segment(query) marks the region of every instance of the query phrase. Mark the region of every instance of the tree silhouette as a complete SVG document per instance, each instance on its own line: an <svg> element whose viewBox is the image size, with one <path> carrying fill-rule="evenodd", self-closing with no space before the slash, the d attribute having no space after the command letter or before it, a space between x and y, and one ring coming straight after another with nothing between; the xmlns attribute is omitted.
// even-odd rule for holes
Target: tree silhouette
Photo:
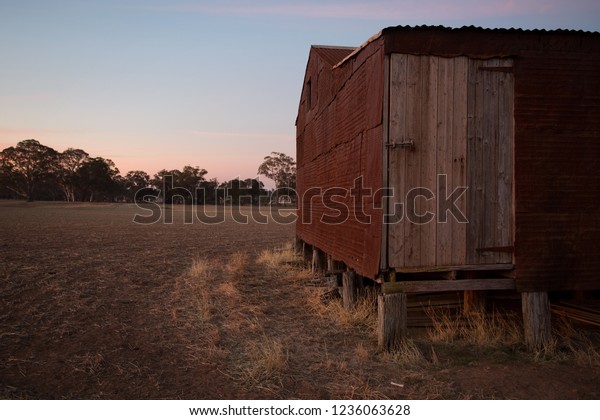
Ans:
<svg viewBox="0 0 600 420"><path fill-rule="evenodd" d="M20 141L15 147L9 147L0 152L0 164L2 172L2 177L7 188L20 196L32 201L36 192L40 190L43 185L51 182L57 175L58 152L50 147L45 146L33 139Z"/></svg>
<svg viewBox="0 0 600 420"><path fill-rule="evenodd" d="M63 193L66 201L76 201L76 196L78 181L78 173L81 168L89 159L89 154L81 149L69 148L63 152L58 154L58 162L56 174L57 176L57 182Z"/></svg>
<svg viewBox="0 0 600 420"><path fill-rule="evenodd" d="M104 200L113 201L115 197L118 193L119 187L116 177L119 173L119 171L112 160L99 157L95 158L89 159L77 170L77 181L81 200L84 201Z"/></svg>
<svg viewBox="0 0 600 420"><path fill-rule="evenodd" d="M270 155L265 157L263 162L259 167L257 173L266 177L274 181L278 190L283 188L288 189L295 189L296 185L296 163L293 158L283 153L277 152L272 152Z"/></svg>

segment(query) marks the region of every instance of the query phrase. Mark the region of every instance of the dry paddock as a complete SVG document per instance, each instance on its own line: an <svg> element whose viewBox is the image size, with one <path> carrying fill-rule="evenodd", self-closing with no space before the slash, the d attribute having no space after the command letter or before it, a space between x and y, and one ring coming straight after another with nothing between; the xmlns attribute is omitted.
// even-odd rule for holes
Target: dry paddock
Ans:
<svg viewBox="0 0 600 420"><path fill-rule="evenodd" d="M596 380L600 371L597 360L558 356L534 358L515 345L492 345L416 339L405 354L378 352L372 317L367 310L357 316L344 312L336 300L324 301L308 275L289 254L284 258L285 266L277 265L277 255L262 252L291 242L294 234L293 224L234 223L229 214L222 224L184 223L183 207L175 206L173 223L134 224L135 213L147 215L131 204L34 203L0 201L0 398L93 398L116 399L182 398L186 399L297 398L600 398Z"/></svg>

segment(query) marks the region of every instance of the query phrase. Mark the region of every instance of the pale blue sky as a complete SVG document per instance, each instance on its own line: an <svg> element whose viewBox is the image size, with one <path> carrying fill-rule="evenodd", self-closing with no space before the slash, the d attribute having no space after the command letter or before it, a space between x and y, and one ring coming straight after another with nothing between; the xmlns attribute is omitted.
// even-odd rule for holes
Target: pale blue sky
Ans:
<svg viewBox="0 0 600 420"><path fill-rule="evenodd" d="M137 168L152 174L163 168L174 169L189 164L207 169L209 177L217 177L222 181L236 177L254 177L263 157L273 150L295 155L295 118L310 44L358 46L386 26L431 24L451 26L516 27L528 28L600 30L600 2L588 0L540 0L504 1L466 0L447 2L432 0L410 1L296 1L100 0L0 0L0 150L32 137L60 151L70 147L82 148L92 155L113 159L122 173Z"/></svg>

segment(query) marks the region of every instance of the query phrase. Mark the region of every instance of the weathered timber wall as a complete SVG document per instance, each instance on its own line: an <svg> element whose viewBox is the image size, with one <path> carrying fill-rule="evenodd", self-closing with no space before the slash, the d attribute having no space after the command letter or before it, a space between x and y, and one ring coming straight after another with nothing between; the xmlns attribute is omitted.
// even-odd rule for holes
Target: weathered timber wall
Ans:
<svg viewBox="0 0 600 420"><path fill-rule="evenodd" d="M600 99L600 34L572 31L485 30L476 28L449 29L443 28L410 28L399 27L383 29L382 34L386 54L401 53L447 57L465 56L475 59L510 57L514 62L514 203L514 239L517 288L522 291L577 290L600 289L600 212Z"/></svg>

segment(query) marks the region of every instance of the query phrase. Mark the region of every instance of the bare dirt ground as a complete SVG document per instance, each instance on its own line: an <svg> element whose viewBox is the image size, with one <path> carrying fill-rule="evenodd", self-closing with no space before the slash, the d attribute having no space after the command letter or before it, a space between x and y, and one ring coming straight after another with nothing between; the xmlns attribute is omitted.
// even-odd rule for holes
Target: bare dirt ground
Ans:
<svg viewBox="0 0 600 420"><path fill-rule="evenodd" d="M534 357L517 344L479 344L466 340L431 340L424 329L414 329L413 347L394 353L379 352L373 331L374 315L364 308L348 314L334 297L330 302L322 299L323 288L315 287L309 274L297 266L293 256L262 252L291 242L294 225L226 222L218 225L183 224L183 209L177 206L173 224L138 225L131 221L140 210L131 205L101 204L31 203L0 201L0 398L69 399L221 399L261 398L340 399L472 398L563 399L600 398L599 359L593 345L581 353L558 350L550 356ZM289 264L277 264L278 257Z"/></svg>

